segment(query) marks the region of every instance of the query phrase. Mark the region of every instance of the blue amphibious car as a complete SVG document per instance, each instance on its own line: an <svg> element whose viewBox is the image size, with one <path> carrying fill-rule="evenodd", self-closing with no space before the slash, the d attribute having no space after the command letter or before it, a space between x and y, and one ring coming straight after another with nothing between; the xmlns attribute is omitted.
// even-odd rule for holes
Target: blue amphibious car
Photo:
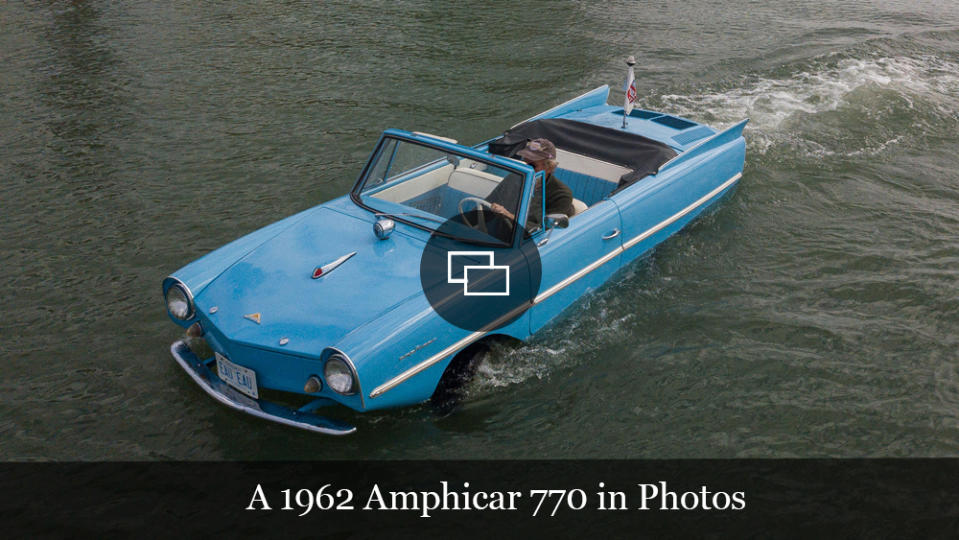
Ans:
<svg viewBox="0 0 959 540"><path fill-rule="evenodd" d="M624 118L624 108L607 105L609 89L604 85L518 124L494 139L470 147L435 135L390 129L383 133L351 193L290 216L236 240L179 269L164 280L162 288L170 318L188 331L170 349L175 360L208 394L229 407L282 424L328 434L349 434L356 428L343 421L316 413L325 406L344 406L359 412L421 403L451 388L474 365L490 339L528 339L587 292L677 231L733 189L742 174L745 155L744 120L722 131L672 115L635 108ZM557 148L555 177L572 190L574 215L545 214L544 177L515 155L528 139L548 138ZM491 211L494 201L511 215Z"/></svg>

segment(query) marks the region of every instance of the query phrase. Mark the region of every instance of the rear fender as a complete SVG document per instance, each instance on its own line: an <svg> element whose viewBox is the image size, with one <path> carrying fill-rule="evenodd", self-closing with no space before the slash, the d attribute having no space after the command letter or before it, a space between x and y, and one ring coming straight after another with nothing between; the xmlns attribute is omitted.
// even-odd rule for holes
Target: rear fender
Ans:
<svg viewBox="0 0 959 540"><path fill-rule="evenodd" d="M661 167L658 174L680 165L736 140L742 137L743 130L748 122L747 118L738 123L704 140L680 154L676 156Z"/></svg>

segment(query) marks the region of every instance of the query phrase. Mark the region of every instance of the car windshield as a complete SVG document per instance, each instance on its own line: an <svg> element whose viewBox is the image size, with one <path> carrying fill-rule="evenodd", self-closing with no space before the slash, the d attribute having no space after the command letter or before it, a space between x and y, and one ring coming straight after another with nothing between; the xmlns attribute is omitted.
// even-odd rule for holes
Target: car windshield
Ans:
<svg viewBox="0 0 959 540"><path fill-rule="evenodd" d="M524 178L517 172L436 148L394 138L386 138L370 165L364 182L355 193L361 205L373 211L394 217L420 227L441 231L462 241L511 246Z"/></svg>

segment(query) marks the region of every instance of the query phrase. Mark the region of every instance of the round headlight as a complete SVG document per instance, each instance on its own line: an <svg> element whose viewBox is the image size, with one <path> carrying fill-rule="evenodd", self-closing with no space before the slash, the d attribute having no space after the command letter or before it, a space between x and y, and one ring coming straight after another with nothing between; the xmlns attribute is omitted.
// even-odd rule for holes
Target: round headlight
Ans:
<svg viewBox="0 0 959 540"><path fill-rule="evenodd" d="M325 378L328 386L335 391L341 394L348 395L355 393L356 389L355 381L352 370L340 354L335 353L330 356L326 362L324 372Z"/></svg>
<svg viewBox="0 0 959 540"><path fill-rule="evenodd" d="M174 318L185 321L192 318L194 310L193 304L189 294L188 294L181 284L174 284L167 289L166 299L168 311Z"/></svg>

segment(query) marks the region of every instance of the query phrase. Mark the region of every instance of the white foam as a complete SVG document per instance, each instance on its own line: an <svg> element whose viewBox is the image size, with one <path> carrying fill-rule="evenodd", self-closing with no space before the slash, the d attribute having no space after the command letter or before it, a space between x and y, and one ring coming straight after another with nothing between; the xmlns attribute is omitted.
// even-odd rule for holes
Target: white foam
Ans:
<svg viewBox="0 0 959 540"><path fill-rule="evenodd" d="M555 349L545 346L525 345L515 349L499 351L500 355L495 353L480 365L477 370L477 381L481 387L491 387L496 388L508 386L519 383L532 378L542 379L548 375L552 367L561 363L565 355L565 349Z"/></svg>
<svg viewBox="0 0 959 540"><path fill-rule="evenodd" d="M665 110L693 118L716 118L710 122L722 127L746 117L750 118L751 149L764 152L773 144L790 143L805 147L811 140L796 140L787 120L803 114L815 114L836 110L847 105L852 94L862 88L870 86L893 90L913 109L917 99L936 109L941 114L959 120L959 65L933 56L833 60L828 55L815 63L815 69L796 72L784 78L754 77L744 86L719 92L696 95L662 95ZM881 151L900 139L891 138L884 143L859 151L865 153Z"/></svg>
<svg viewBox="0 0 959 540"><path fill-rule="evenodd" d="M575 315L546 331L540 340L518 346L494 346L490 354L478 368L473 388L481 393L485 390L510 386L532 379L544 379L556 370L575 365L585 358L591 358L596 347L604 343L620 341L628 335L631 321L636 317L634 313L621 313L621 309L609 305L611 299L615 299L615 294L608 287L603 292L586 296L581 305L577 306ZM578 336L589 335L590 339L584 340Z"/></svg>

